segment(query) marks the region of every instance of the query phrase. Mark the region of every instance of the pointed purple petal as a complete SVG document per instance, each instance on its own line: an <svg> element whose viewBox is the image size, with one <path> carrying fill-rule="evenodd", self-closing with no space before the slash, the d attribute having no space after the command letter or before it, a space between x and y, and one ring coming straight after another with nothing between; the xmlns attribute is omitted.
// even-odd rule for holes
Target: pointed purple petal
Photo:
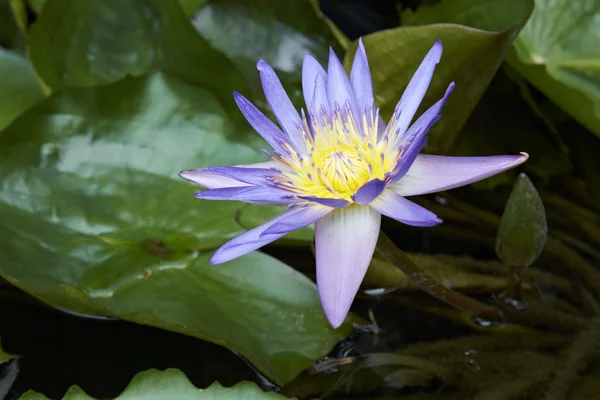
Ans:
<svg viewBox="0 0 600 400"><path fill-rule="evenodd" d="M361 119L353 90L347 75L343 67L338 58L330 47L330 51L327 75L327 94L332 112L339 108L343 113L347 106L349 106L355 121L358 123Z"/></svg>
<svg viewBox="0 0 600 400"><path fill-rule="evenodd" d="M299 198L320 204L326 206L334 208L342 208L347 207L351 203L347 200L343 199L321 198L314 196L300 196Z"/></svg>
<svg viewBox="0 0 600 400"><path fill-rule="evenodd" d="M414 122L403 137L399 137L394 145L404 146L403 154L398 161L398 166L390 178L390 184L393 184L402 178L407 172L426 143L426 135L433 124L439 120L441 116L441 111L448 98L451 94L454 88L454 81L448 87L443 98L438 101L419 117L415 123Z"/></svg>
<svg viewBox="0 0 600 400"><path fill-rule="evenodd" d="M385 134L387 130L387 125L384 119L379 114L378 118L377 135L378 140L382 138Z"/></svg>
<svg viewBox="0 0 600 400"><path fill-rule="evenodd" d="M248 186L250 187L236 187L212 189L207 190L195 194L196 198L207 200L228 200L249 202L259 204L286 205L298 201L291 194L291 193L281 189L270 187Z"/></svg>
<svg viewBox="0 0 600 400"><path fill-rule="evenodd" d="M358 189L353 198L354 202L358 204L368 204L377 197L383 192L386 186L386 182L378 179L374 179L366 183Z"/></svg>
<svg viewBox="0 0 600 400"><path fill-rule="evenodd" d="M287 232L269 235L260 235L267 229L277 222L290 216L300 211L301 207L292 207L287 211L258 227L248 231L228 242L216 251L211 260L211 264L218 264L223 263L244 255L284 236Z"/></svg>
<svg viewBox="0 0 600 400"><path fill-rule="evenodd" d="M374 105L374 100L371 77L366 52L361 38L359 38L359 42L353 63L350 76L350 80L359 110L361 112L367 109L371 109Z"/></svg>
<svg viewBox="0 0 600 400"><path fill-rule="evenodd" d="M453 91L455 86L455 82L451 82L442 98L421 115L410 127L402 137L398 137L397 142L393 145L401 145L402 141L413 135L422 136L426 135L431 127L440 119L442 110L446 102Z"/></svg>
<svg viewBox="0 0 600 400"><path fill-rule="evenodd" d="M216 166L214 167L210 167L204 170L207 173L225 176L247 184L262 186L271 185L271 180L267 179L279 174L279 172L274 169L256 168L249 168L234 166Z"/></svg>
<svg viewBox="0 0 600 400"><path fill-rule="evenodd" d="M266 99L279 123L287 134L292 144L294 144L297 151L305 151L306 146L303 138L301 132L303 124L299 115L285 91L273 68L263 60L258 60L257 67L260 72L261 80Z"/></svg>
<svg viewBox="0 0 600 400"><path fill-rule="evenodd" d="M191 170L185 170L180 172L179 176L185 179L201 185L210 189L222 188L226 187L249 186L247 183L239 181L230 177L207 172L208 168L203 169ZM238 168L263 169L278 168L282 165L274 161L265 162L253 164L235 166Z"/></svg>
<svg viewBox="0 0 600 400"><path fill-rule="evenodd" d="M273 224L262 233L261 232L260 237L267 235L285 233L305 227L317 221L333 211L333 208L316 205L306 205L300 207L298 211L283 218Z"/></svg>
<svg viewBox="0 0 600 400"><path fill-rule="evenodd" d="M309 109L311 116L315 118L322 126L330 122L328 117L331 115L331 111L327 94L327 90L326 75L319 74L317 75L315 84L316 86L314 91L312 100L310 104Z"/></svg>
<svg viewBox="0 0 600 400"><path fill-rule="evenodd" d="M416 112L430 84L436 66L439 62L442 54L442 46L440 41L436 40L433 46L427 54L408 84L394 112L390 125L397 132L401 137L406 131Z"/></svg>
<svg viewBox="0 0 600 400"><path fill-rule="evenodd" d="M530 157L524 152L519 155L511 155L480 157L452 157L420 154L404 177L389 187L402 196L411 196L431 193L463 186L484 179L520 165Z"/></svg>
<svg viewBox="0 0 600 400"><path fill-rule="evenodd" d="M280 146L280 142L287 142L287 135L280 129L254 105L250 101L240 94L236 92L233 93L234 99L243 115L256 132L274 149L280 153L284 151Z"/></svg>
<svg viewBox="0 0 600 400"><path fill-rule="evenodd" d="M307 108L310 108L312 103L315 89L316 81L318 75L322 75L326 79L327 74L325 70L319 63L315 58L310 55L306 55L303 60L302 73L302 82L303 92L305 103Z"/></svg>
<svg viewBox="0 0 600 400"><path fill-rule="evenodd" d="M348 312L372 258L379 232L381 215L368 206L353 205L347 208L335 210L325 217L316 222L315 227L317 282L319 294L324 311L332 327L337 328L342 324Z"/></svg>
<svg viewBox="0 0 600 400"><path fill-rule="evenodd" d="M435 226L443 221L430 211L388 189L383 192L379 197L369 204L374 209L378 212L405 224L413 226L426 227Z"/></svg>
<svg viewBox="0 0 600 400"><path fill-rule="evenodd" d="M403 155L399 158L397 168L390 177L390 185L396 182L401 179L405 175L412 165L424 147L427 141L427 137L422 136L419 138L409 138L410 143L403 152Z"/></svg>
<svg viewBox="0 0 600 400"><path fill-rule="evenodd" d="M281 233L276 235L268 235L261 237L261 234L272 225L278 221L289 216L299 211L299 207L292 207L284 213L261 225L242 234L226 243L217 250L210 260L210 264L220 264L234 259L240 257L276 240L285 235L285 233Z"/></svg>

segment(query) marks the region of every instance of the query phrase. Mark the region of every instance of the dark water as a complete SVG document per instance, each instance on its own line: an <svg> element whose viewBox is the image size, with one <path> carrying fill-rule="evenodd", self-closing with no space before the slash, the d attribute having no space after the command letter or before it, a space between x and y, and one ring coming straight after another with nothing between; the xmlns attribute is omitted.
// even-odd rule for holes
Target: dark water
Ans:
<svg viewBox="0 0 600 400"><path fill-rule="evenodd" d="M85 319L54 311L19 294L17 300L8 295L16 293L11 290L0 296L0 334L4 351L22 356L19 361L20 372L8 397L13 400L29 389L40 392L53 399L60 399L71 385L79 385L90 395L97 398L109 398L117 396L138 372L153 368L161 369L178 368L184 371L193 384L199 387L206 387L217 380L227 387L243 380L259 382L259 378L245 361L222 347L183 335L121 321Z"/></svg>

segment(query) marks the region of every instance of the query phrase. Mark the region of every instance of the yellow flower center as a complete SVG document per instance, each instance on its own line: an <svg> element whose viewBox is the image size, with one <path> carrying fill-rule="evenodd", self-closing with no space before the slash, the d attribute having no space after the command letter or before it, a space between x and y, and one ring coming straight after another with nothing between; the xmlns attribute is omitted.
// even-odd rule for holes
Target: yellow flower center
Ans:
<svg viewBox="0 0 600 400"><path fill-rule="evenodd" d="M277 185L300 196L313 196L321 198L340 199L352 201L352 197L361 186L374 179L384 179L394 168L401 153L397 148L393 148L387 136L378 139L378 113L371 110L370 115L362 114L361 130L348 112L343 114L339 111L335 111L330 122L322 125L312 120L313 136L310 132L307 121L305 118L303 135L308 155L297 154L291 147L287 148L289 154L274 158L285 166L282 176L276 180Z"/></svg>

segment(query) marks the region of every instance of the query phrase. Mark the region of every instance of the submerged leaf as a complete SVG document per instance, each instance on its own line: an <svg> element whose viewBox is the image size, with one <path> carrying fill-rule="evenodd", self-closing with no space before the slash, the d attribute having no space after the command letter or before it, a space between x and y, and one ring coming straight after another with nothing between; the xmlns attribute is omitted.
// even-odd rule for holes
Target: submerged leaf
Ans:
<svg viewBox="0 0 600 400"><path fill-rule="evenodd" d="M449 289L464 290L477 290L494 291L502 289L506 286L506 278L466 270L454 265L449 264L435 256L423 254L406 254L417 266ZM377 254L372 260L362 285L367 288L395 288L401 291L408 291L417 290L418 288L404 273L389 261L381 258Z"/></svg>
<svg viewBox="0 0 600 400"><path fill-rule="evenodd" d="M515 183L509 198L501 220L496 239L496 252L498 256L506 265L527 267L534 263L542 252L547 236L547 224L544 206L537 191L529 179L525 174L520 174Z"/></svg>
<svg viewBox="0 0 600 400"><path fill-rule="evenodd" d="M176 369L169 369L162 371L152 369L136 375L127 387L115 400L134 400L138 399L151 400L162 400L166 399L181 400L269 400L286 399L282 396L274 393L263 392L255 383L241 382L230 388L222 387L218 382L205 389L199 389L193 386L184 373ZM61 400L94 400L89 396L79 387L73 385ZM29 392L21 396L20 400L49 400L44 396L34 392Z"/></svg>

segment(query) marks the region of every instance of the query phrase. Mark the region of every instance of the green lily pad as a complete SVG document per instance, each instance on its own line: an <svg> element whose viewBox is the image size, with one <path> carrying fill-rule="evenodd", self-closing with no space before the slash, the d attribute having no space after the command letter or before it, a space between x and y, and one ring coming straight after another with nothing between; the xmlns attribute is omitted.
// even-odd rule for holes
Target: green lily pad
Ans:
<svg viewBox="0 0 600 400"><path fill-rule="evenodd" d="M194 187L176 176L181 169L219 164L256 162L260 153L246 144L212 93L158 73L146 77L129 78L112 85L64 90L39 103L19 118L0 135L0 180L4 186L0 196L0 275L49 304L82 313L117 316L138 323L152 325L205 339L238 351L279 384L285 383L331 349L349 330L349 326L334 332L324 318L314 284L285 264L257 252L222 266L209 266L210 250L244 231L235 218L240 208L259 208L241 203L200 201L193 198Z"/></svg>
<svg viewBox="0 0 600 400"><path fill-rule="evenodd" d="M69 87L87 87L115 82L128 76L141 76L151 71L160 71L176 77L190 84L208 89L222 102L224 107L238 115L237 109L231 98L231 90L243 91L247 84L242 75L228 59L197 34L178 3L174 1L150 0L110 0L98 2L59 0L48 0L37 20L30 29L29 42L32 62L38 74L47 85L54 90Z"/></svg>
<svg viewBox="0 0 600 400"><path fill-rule="evenodd" d="M301 88L301 71L304 55L311 54L324 64L328 58L328 47L336 45L336 40L325 22L318 17L309 1L285 0L260 0L256 1L234 0L212 0L207 2L193 14L193 23L199 33L217 49L223 52L244 74L255 94L262 97L262 88L256 68L256 60L263 59L271 64L278 73L294 104L298 107L304 106Z"/></svg>
<svg viewBox="0 0 600 400"><path fill-rule="evenodd" d="M3 350L1 346L1 340L0 342L0 363L2 363L12 359L16 358L16 356L8 353Z"/></svg>
<svg viewBox="0 0 600 400"><path fill-rule="evenodd" d="M455 8L445 6L446 1L430 7L424 7L412 15L402 14L402 21L404 26L367 35L363 39L369 60L374 87L375 100L386 120L390 117L407 84L425 55L436 39L440 39L444 47L444 53L419 112L423 111L442 97L450 82L455 81L456 87L443 112L443 118L430 130L428 150L444 154L452 148L461 129L496 72L514 38L526 21L533 7L532 1L524 0L507 2L518 6L511 6L504 2L487 2L481 7L487 7L492 17L498 15L498 20L486 30L461 25ZM356 47L354 42L345 58L345 66L350 67ZM501 8L508 8L500 14L494 11Z"/></svg>
<svg viewBox="0 0 600 400"><path fill-rule="evenodd" d="M286 399L282 396L274 393L263 392L255 383L243 382L227 389L216 382L206 389L199 389L193 386L182 371L174 369L159 371L154 369L138 373L127 387L115 400L135 400L139 399L152 400L174 399L181 400L269 400ZM94 400L89 396L79 387L73 386L61 400ZM21 396L20 400L49 400L44 396L34 392L29 392Z"/></svg>
<svg viewBox="0 0 600 400"><path fill-rule="evenodd" d="M530 82L573 117L597 135L600 135L600 48L597 44L600 40L600 0L536 0L536 6L530 20L515 41L514 50L506 60Z"/></svg>
<svg viewBox="0 0 600 400"><path fill-rule="evenodd" d="M13 121L20 114L36 102L44 97L42 89L28 60L23 55L0 48L0 76L11 78L0 80L0 131Z"/></svg>

